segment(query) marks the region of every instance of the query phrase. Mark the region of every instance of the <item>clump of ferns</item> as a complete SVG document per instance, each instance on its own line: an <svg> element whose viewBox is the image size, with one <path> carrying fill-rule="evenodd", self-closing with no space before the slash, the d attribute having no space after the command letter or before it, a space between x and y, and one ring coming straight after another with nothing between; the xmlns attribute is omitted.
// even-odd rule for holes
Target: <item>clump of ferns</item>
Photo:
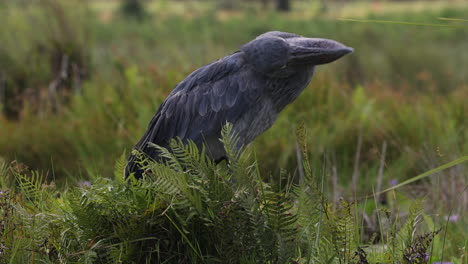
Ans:
<svg viewBox="0 0 468 264"><path fill-rule="evenodd" d="M6 250L8 250L7 241L6 241L11 233L11 227L13 226L12 221L13 209L12 202L12 198L8 190L0 190L0 260L2 260L2 256L6 255Z"/></svg>
<svg viewBox="0 0 468 264"><path fill-rule="evenodd" d="M424 207L423 204L424 199L417 199L409 206L409 214L405 222L398 232L394 226L387 242L389 249L383 256L389 261L398 261L402 263L415 264L428 263L431 247L434 237L442 230L440 229L418 235L417 234L417 226L421 221ZM395 226L398 222L397 220L394 224Z"/></svg>
<svg viewBox="0 0 468 264"><path fill-rule="evenodd" d="M142 161L147 173L143 180L138 181L130 177L126 182L122 181L117 183L103 178L89 186L68 193L69 209L66 214L72 231L79 233L81 240L76 248L81 245L80 252L85 252L104 262L120 261L155 262L162 260L172 260L179 262L217 261L222 263L259 262L285 263L296 253L295 238L298 231L292 193L285 194L274 191L274 187L262 182L257 165L248 162L235 147L237 143L237 139L228 126L223 130L223 137L230 162L228 166L215 164L192 142L171 141L170 150L154 146L160 151L163 161L157 162L146 160ZM123 158L116 167L116 175L120 176L124 163Z"/></svg>
<svg viewBox="0 0 468 264"><path fill-rule="evenodd" d="M406 247L403 253L403 262L406 263L415 264L424 263L428 263L429 257L428 251L433 241L435 236L442 230L438 228L438 230L426 233L418 236L414 238L411 242L411 244Z"/></svg>
<svg viewBox="0 0 468 264"><path fill-rule="evenodd" d="M340 264L341 263L352 263L353 258L355 257L358 243L356 242L355 218L352 213L353 204L341 199L340 204L336 209L332 209L331 206L327 208L325 214L328 228L331 235L333 245Z"/></svg>
<svg viewBox="0 0 468 264"><path fill-rule="evenodd" d="M115 172L116 180L98 178L93 183L59 193L55 189L43 184L42 176L34 172L30 175L16 174L18 201L11 202L15 211L8 211L9 217L19 228L14 228L9 240L2 241L0 249L14 249L18 252L4 257L7 262L24 263L34 259L49 263L163 263L213 263L388 263L425 263L423 258L436 232L416 238L414 232L421 209L419 204L414 205L404 227L389 238L385 250L376 254L359 247L356 221L353 212L354 205L343 200L336 209L329 204L323 192L323 181L317 179L308 160L305 144L301 143L304 159L304 179L295 185L289 180L285 186L263 182L257 165L236 148L237 138L228 124L223 131L223 140L229 160L227 164L215 164L192 142L171 141L170 150L158 147L164 160L160 162L146 160L142 162L147 172L142 180L129 179L123 180L121 176L125 163L125 154L116 164Z"/></svg>
<svg viewBox="0 0 468 264"><path fill-rule="evenodd" d="M0 263L24 263L32 256L51 258L57 257L57 251L54 245L54 238L61 232L61 217L56 210L56 197L57 191L53 183L48 185L43 184L43 175L37 172L31 171L18 171L9 166L8 173L4 170L0 171L0 176L4 176L8 174L13 174L16 187L11 188L6 182L1 182L2 189L6 187L11 189L5 189L1 191L1 234L0 238L1 242L2 254L0 254ZM16 262L11 259L18 255Z"/></svg>
<svg viewBox="0 0 468 264"><path fill-rule="evenodd" d="M260 260L275 262L285 262L295 253L292 246L297 229L296 224L296 215L292 212L293 208L292 194L275 192L273 187L263 182L256 164L249 164L246 158L241 155L243 151L236 148L238 138L232 131L232 127L228 125L222 130L222 138L229 161L228 166L218 166L205 157L204 150L199 151L193 143L184 144L180 141L171 141L171 151L158 147L165 161L165 166L161 167L161 163L148 163L149 175L158 176L166 168L179 173L179 179L183 175L182 185L189 184L179 188L180 194L184 197L184 202L173 206L178 212L185 210L184 214L178 214L173 223L178 226L181 231L191 231L190 235L196 238L195 241L185 241L189 244L193 244L193 248L202 248L204 252L197 253L219 258L222 262L235 263L241 261ZM176 181L177 176L167 178L167 180ZM197 226L193 227L194 219ZM182 215L191 217L181 218Z"/></svg>

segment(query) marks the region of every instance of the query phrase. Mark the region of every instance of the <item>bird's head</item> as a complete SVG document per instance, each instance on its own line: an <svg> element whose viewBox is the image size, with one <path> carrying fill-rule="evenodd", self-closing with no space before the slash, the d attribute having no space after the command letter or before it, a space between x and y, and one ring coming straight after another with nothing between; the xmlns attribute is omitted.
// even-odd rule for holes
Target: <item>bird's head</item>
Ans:
<svg viewBox="0 0 468 264"><path fill-rule="evenodd" d="M330 63L340 58L349 53L353 52L353 49L333 40L317 38L307 38L295 34L284 32L273 31L262 34L255 39L244 45L241 50L245 55L246 60L258 71L271 76L282 76L287 75L302 67L320 65Z"/></svg>

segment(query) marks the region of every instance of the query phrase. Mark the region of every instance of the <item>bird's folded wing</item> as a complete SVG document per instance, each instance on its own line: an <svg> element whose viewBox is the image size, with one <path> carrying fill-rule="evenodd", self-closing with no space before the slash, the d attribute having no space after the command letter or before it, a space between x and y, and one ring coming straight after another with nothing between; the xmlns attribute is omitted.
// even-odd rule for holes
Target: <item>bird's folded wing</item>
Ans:
<svg viewBox="0 0 468 264"><path fill-rule="evenodd" d="M260 102L262 86L254 81L251 75L255 74L234 54L201 68L194 72L178 85L163 103L151 121L144 135L135 147L153 158L157 155L155 149L148 146L149 141L167 148L170 139L178 137L185 141L189 139L200 145L206 137L220 137L221 128L228 122L234 123L241 118L243 114Z"/></svg>

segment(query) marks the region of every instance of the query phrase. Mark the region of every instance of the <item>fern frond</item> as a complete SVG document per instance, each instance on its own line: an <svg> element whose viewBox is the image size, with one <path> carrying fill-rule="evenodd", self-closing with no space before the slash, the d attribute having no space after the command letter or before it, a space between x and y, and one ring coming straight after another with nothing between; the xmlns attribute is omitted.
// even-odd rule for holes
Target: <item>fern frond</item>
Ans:
<svg viewBox="0 0 468 264"><path fill-rule="evenodd" d="M224 144L224 148L226 152L227 156L230 161L234 161L238 160L242 152L241 146L238 145L240 139L233 129L233 125L230 123L226 123L223 127L221 133L221 137L220 141Z"/></svg>
<svg viewBox="0 0 468 264"><path fill-rule="evenodd" d="M22 195L36 206L41 206L41 198L43 194L42 190L43 176L39 172L35 171L31 171L30 175L19 173L15 173L15 177L22 194Z"/></svg>
<svg viewBox="0 0 468 264"><path fill-rule="evenodd" d="M114 167L114 177L118 182L123 183L125 166L126 166L126 158L127 156L125 150L120 157L116 160Z"/></svg>
<svg viewBox="0 0 468 264"><path fill-rule="evenodd" d="M192 140L187 140L187 142L184 142L179 138L171 140L170 147L172 152L175 157L179 162L184 170L189 172L190 174L195 175L201 177L207 177L212 174L214 167L214 162L206 155L205 146L203 146L200 150L197 146Z"/></svg>
<svg viewBox="0 0 468 264"><path fill-rule="evenodd" d="M10 167L5 160L0 157L0 188L7 188L12 187L9 185L12 185L11 174L9 173Z"/></svg>
<svg viewBox="0 0 468 264"><path fill-rule="evenodd" d="M349 263L354 256L353 254L357 246L356 243L354 223L354 218L351 212L352 204L349 203L342 199L340 201L340 205L335 211L327 209L328 224L331 230L330 230L333 243L335 247L335 253L338 257L341 262L345 263Z"/></svg>
<svg viewBox="0 0 468 264"><path fill-rule="evenodd" d="M199 160L200 158L200 154L197 148L195 146L195 151L191 145L192 144L193 146L193 140L192 143L188 142L188 144L184 144L180 138L171 139L169 147L173 156L176 158L182 169L188 170L193 169L193 164Z"/></svg>
<svg viewBox="0 0 468 264"><path fill-rule="evenodd" d="M426 257L428 256L428 249L432 242L434 238L441 230L441 229L435 231L424 234L413 239L412 243L405 248L403 254L403 261L408 264L419 263L426 263L427 261Z"/></svg>
<svg viewBox="0 0 468 264"><path fill-rule="evenodd" d="M174 170L179 171L183 171L184 168L175 155L168 149L155 144L151 142L147 144L152 147L156 148L159 153L160 157L163 157L162 162L163 162L169 165ZM146 161L148 162L147 158Z"/></svg>
<svg viewBox="0 0 468 264"><path fill-rule="evenodd" d="M419 223L424 208L423 203L424 199L416 199L410 206L409 210L409 214L408 218L403 226L398 233L397 236L398 243L400 247L399 250L402 251L410 245L411 245L414 239L417 224Z"/></svg>
<svg viewBox="0 0 468 264"><path fill-rule="evenodd" d="M263 205L265 209L266 213L268 217L268 223L274 231L278 233L283 241L292 241L298 232L298 229L296 223L298 219L296 213L293 208L292 200L284 194L277 193L267 190L263 196Z"/></svg>

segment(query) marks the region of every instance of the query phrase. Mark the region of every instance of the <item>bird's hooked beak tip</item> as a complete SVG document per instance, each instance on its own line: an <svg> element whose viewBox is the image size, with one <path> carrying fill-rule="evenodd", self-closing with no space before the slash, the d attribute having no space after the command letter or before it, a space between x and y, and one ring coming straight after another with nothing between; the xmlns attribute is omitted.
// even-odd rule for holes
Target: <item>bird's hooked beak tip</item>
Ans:
<svg viewBox="0 0 468 264"><path fill-rule="evenodd" d="M345 47L340 48L335 51L338 56L341 57L342 57L346 55L354 52L354 49L350 47L345 46Z"/></svg>
<svg viewBox="0 0 468 264"><path fill-rule="evenodd" d="M354 48L349 47L345 47L344 50L345 55L351 53L355 52L354 51Z"/></svg>

